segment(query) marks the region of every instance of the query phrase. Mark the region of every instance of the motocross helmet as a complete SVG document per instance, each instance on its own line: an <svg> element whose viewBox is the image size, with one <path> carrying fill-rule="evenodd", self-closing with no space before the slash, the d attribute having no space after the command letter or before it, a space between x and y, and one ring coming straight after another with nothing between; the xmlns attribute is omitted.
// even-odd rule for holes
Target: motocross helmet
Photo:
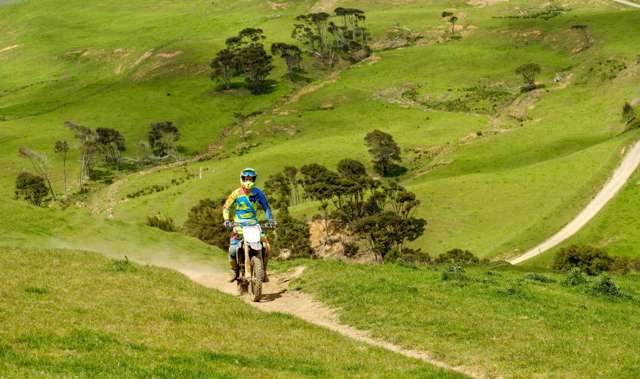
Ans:
<svg viewBox="0 0 640 379"><path fill-rule="evenodd" d="M246 168L241 171L240 176L240 180L242 188L249 189L253 188L255 184L257 178L257 174L255 170L252 168Z"/></svg>

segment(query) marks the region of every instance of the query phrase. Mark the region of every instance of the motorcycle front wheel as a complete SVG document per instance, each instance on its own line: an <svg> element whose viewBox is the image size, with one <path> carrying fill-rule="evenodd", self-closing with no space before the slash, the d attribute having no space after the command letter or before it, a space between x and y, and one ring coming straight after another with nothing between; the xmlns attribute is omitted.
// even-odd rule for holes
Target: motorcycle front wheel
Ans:
<svg viewBox="0 0 640 379"><path fill-rule="evenodd" d="M261 298L262 292L262 286L264 278L264 269L262 260L259 256L255 256L251 258L252 272L252 277L249 286L249 291L251 295L254 302L259 302Z"/></svg>

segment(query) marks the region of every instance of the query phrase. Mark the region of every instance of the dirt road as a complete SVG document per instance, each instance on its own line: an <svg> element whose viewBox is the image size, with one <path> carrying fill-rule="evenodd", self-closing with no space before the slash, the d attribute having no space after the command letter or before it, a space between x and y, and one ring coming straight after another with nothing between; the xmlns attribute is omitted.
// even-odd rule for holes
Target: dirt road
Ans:
<svg viewBox="0 0 640 379"><path fill-rule="evenodd" d="M252 302L247 295L242 297L244 301L265 312L277 312L289 314L313 324L329 329L349 338L377 347L382 348L409 357L421 360L442 368L456 371L475 378L482 378L483 376L467 368L451 366L431 356L425 352L406 349L397 345L372 337L366 332L341 323L334 311L308 294L295 291L289 291L287 287L288 283L302 275L305 267L298 267L291 272L278 276L272 276L271 282L264 285L262 301L258 303ZM206 287L212 288L236 296L235 284L228 282L226 273L205 272L195 269L177 269L194 281Z"/></svg>
<svg viewBox="0 0 640 379"><path fill-rule="evenodd" d="M640 4L625 0L612 0L615 2L624 5L640 9Z"/></svg>
<svg viewBox="0 0 640 379"><path fill-rule="evenodd" d="M635 143L632 147L625 155L620 165L614 172L612 176L596 196L574 219L553 236L518 257L508 260L512 264L517 264L523 262L547 251L564 241L576 233L583 227L616 195L636 169L640 166L640 141Z"/></svg>

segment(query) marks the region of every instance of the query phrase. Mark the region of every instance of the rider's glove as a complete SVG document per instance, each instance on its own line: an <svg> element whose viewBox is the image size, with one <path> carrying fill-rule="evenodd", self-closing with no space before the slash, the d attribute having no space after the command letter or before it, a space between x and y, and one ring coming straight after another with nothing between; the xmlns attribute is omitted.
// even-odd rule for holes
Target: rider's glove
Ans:
<svg viewBox="0 0 640 379"><path fill-rule="evenodd" d="M228 229L231 229L233 226L233 222L229 220L225 220L224 223L224 227Z"/></svg>

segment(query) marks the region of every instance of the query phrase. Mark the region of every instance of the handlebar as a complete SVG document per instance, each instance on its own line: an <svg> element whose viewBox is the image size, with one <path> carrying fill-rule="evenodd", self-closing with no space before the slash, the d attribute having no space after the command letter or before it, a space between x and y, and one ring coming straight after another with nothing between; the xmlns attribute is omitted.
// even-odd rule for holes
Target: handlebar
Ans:
<svg viewBox="0 0 640 379"><path fill-rule="evenodd" d="M254 224L249 224L241 222L233 222L226 228L231 228L239 226L241 227L244 226L252 226L259 225L261 228L266 229L275 229L277 225L278 224L274 221L275 222L266 222Z"/></svg>

